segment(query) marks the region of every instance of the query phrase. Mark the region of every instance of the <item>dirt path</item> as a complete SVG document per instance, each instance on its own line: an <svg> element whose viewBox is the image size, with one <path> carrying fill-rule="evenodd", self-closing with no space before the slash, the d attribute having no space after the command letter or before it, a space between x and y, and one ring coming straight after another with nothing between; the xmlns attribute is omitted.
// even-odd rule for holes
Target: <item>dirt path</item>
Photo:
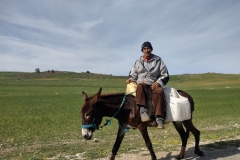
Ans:
<svg viewBox="0 0 240 160"><path fill-rule="evenodd" d="M191 154L190 152L189 154L190 150L187 150L185 158L185 160L226 160L240 160L240 147L234 147L232 148L222 149L211 151L204 151L205 155L204 157L200 157L196 155L191 151ZM122 154L117 156L116 159L117 160L151 160L150 156L147 150L143 152L138 154ZM173 152L157 152L156 155L158 159L159 160L175 160L175 158L178 154L177 150ZM106 158L97 159L100 160L108 160L107 156Z"/></svg>
<svg viewBox="0 0 240 160"><path fill-rule="evenodd" d="M223 140L212 142L204 142L200 143L200 149L204 152L205 156L204 157L200 157L194 154L194 144L188 144L186 150L185 156L185 160L240 160L240 138L239 136L233 139ZM118 160L151 160L151 158L148 150L146 148L137 153L130 153L118 154L115 159ZM175 158L178 155L180 150L180 145L178 149L178 147L170 148L174 151L169 152L165 151L157 151L155 148L155 152L158 160L175 160ZM88 160L88 158L85 158L84 155L85 152L81 153L80 153L72 155L65 155L65 156L61 154L55 156L51 158L45 158L48 160L53 160L62 159L63 157L68 160ZM96 160L109 160L109 157L103 157L105 158L100 158ZM10 151L13 152L15 151ZM110 157L110 152L109 155ZM11 159L13 158L8 158Z"/></svg>
<svg viewBox="0 0 240 160"><path fill-rule="evenodd" d="M186 150L185 159L186 160L240 160L240 142L239 138L234 140L226 141L214 142L210 142L203 144L200 145L201 150L203 150L205 155L204 157L200 157L194 154L194 146L190 144L189 145ZM116 160L151 160L150 153L146 150L140 153L136 154L121 154L116 156ZM156 150L156 155L158 159L159 160L175 160L175 158L179 153L179 151L167 152L157 152ZM231 144L235 144L234 145L226 146L225 145L225 148L223 143ZM99 160L108 160L108 156L104 158L98 159ZM210 146L215 146L211 149L205 149ZM226 149L218 149L216 148L221 148L221 147Z"/></svg>

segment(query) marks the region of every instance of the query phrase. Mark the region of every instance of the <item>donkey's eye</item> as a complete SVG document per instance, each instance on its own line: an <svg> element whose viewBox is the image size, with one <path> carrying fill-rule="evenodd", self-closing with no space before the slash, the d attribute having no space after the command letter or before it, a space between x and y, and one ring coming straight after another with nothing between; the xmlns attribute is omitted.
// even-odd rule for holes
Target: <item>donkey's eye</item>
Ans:
<svg viewBox="0 0 240 160"><path fill-rule="evenodd" d="M91 115L91 113L86 113L86 117L90 117Z"/></svg>

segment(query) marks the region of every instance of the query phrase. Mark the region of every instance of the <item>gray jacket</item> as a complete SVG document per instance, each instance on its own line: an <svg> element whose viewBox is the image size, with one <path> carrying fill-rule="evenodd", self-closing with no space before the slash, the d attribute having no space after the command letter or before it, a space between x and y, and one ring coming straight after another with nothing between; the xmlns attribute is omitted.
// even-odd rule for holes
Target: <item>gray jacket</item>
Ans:
<svg viewBox="0 0 240 160"><path fill-rule="evenodd" d="M169 80L169 76L168 71L166 66L159 56L157 56L153 54L153 56L149 63L153 64L150 66L149 71L146 68L145 69L143 56L142 56L138 59L136 61L134 65L129 74L129 79L138 83L144 83L150 85L151 85L155 82L158 82L162 87L166 85Z"/></svg>

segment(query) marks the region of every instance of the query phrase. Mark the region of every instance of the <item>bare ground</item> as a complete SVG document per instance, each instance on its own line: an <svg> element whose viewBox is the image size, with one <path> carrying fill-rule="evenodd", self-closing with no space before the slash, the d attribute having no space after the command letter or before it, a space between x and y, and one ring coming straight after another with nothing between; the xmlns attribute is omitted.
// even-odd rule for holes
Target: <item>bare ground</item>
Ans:
<svg viewBox="0 0 240 160"><path fill-rule="evenodd" d="M214 159L221 160L240 160L240 137L236 137L238 138L228 140L213 142L208 142L200 143L200 149L204 152L205 156L204 157L200 157L194 154L194 145L192 144L188 144L186 151L185 158L187 160L216 160ZM138 153L129 153L119 154L116 156L116 160L150 160L151 158L148 150L147 149L143 149ZM156 155L158 160L174 160L177 155L179 154L180 148L181 147L177 148L172 148L173 151L169 152L165 151L159 151L155 150ZM61 159L62 158L69 160L88 160L88 158L83 157L84 153L77 153L79 154L71 155L67 155L65 156L61 155ZM52 158L49 158L49 160L56 160L60 158L60 155ZM100 158L96 160L109 160L109 156L104 158Z"/></svg>
<svg viewBox="0 0 240 160"><path fill-rule="evenodd" d="M240 160L240 141L239 136L237 139L227 140L226 141L210 142L201 143L200 146L201 150L204 151L205 156L204 157L200 157L194 154L194 146L193 144L189 144L186 150L185 159L186 160L216 160L214 159L221 160ZM139 153L133 153L121 154L117 155L115 159L118 160L151 160L150 154L149 154L148 150L144 150ZM180 149L179 147L179 151L170 151L172 152L160 151L162 152L155 151L158 160L174 160L177 156L179 153ZM68 158L66 157L68 159L81 160L86 159L81 156L85 153L80 154L80 153L76 155ZM110 157L107 157L98 159L96 160L108 160L109 158ZM212 148L210 147L213 146Z"/></svg>
<svg viewBox="0 0 240 160"><path fill-rule="evenodd" d="M191 148L187 148L186 157L185 155L185 160L240 160L240 147L231 147L233 148L221 149L220 149L212 151L204 151L205 156L204 157L200 157L194 154ZM151 160L151 158L147 150L142 152L137 154L123 154L117 155L116 160ZM178 154L177 150L172 152L157 152L156 155L158 159L159 160L175 160L175 158ZM77 154L74 158L70 158L70 159L79 160L85 160L85 158L82 158L81 154ZM109 157L104 157L106 158L101 158L97 160L109 160ZM191 152L188 151L190 151L191 149Z"/></svg>
<svg viewBox="0 0 240 160"><path fill-rule="evenodd" d="M188 144L186 149L185 158L187 160L212 160L216 159L221 160L240 160L240 136L238 136L238 137L230 139L215 141L201 142L200 145L200 149L204 152L205 156L204 157L200 157L194 154L194 144L192 143ZM130 153L132 152L127 153L119 154L116 156L116 160L150 160L151 158L149 152L146 148L144 148L138 153ZM156 157L157 155L158 160L174 160L177 155L178 155L180 150L180 146L172 148L170 152L164 151L159 151L155 149ZM79 154L71 155L67 155L63 156L62 154L56 156L52 158L46 158L49 159L54 160L62 158L69 160L87 160L89 159L84 157L84 153L77 153ZM98 160L108 160L109 158L110 157L106 157L97 159ZM5 150L5 152L13 153L15 151ZM1 146L0 148L0 154L1 152Z"/></svg>
<svg viewBox="0 0 240 160"><path fill-rule="evenodd" d="M205 155L204 157L200 157L194 154L193 151L191 152L188 151L190 150L187 150L185 158L187 160L211 160L215 159L220 160L240 160L240 147L234 147L232 148L222 149L211 151L204 151ZM149 151L145 151L137 154L122 154L117 156L116 159L117 160L151 160L151 158L148 152ZM174 152L157 152L156 155L158 159L159 160L175 160L175 158L178 154L180 152L176 151L172 151ZM108 160L108 157L104 158L98 159L101 160ZM193 149L189 149L191 150Z"/></svg>

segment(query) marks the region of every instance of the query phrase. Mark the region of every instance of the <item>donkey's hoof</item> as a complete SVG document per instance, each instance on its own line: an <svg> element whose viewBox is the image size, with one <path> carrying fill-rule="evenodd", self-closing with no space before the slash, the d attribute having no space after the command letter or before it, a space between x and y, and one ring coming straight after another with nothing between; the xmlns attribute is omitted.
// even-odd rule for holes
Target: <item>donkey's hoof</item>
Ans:
<svg viewBox="0 0 240 160"><path fill-rule="evenodd" d="M175 159L180 160L184 158L185 157L181 155L177 155L179 156L175 157Z"/></svg>
<svg viewBox="0 0 240 160"><path fill-rule="evenodd" d="M151 158L153 160L157 160L157 157L155 156Z"/></svg>
<svg viewBox="0 0 240 160"><path fill-rule="evenodd" d="M204 156L204 152L202 151L195 151L194 153L199 156L202 157Z"/></svg>
<svg viewBox="0 0 240 160"><path fill-rule="evenodd" d="M110 158L108 159L111 160L115 160L115 156L117 155L112 154Z"/></svg>

